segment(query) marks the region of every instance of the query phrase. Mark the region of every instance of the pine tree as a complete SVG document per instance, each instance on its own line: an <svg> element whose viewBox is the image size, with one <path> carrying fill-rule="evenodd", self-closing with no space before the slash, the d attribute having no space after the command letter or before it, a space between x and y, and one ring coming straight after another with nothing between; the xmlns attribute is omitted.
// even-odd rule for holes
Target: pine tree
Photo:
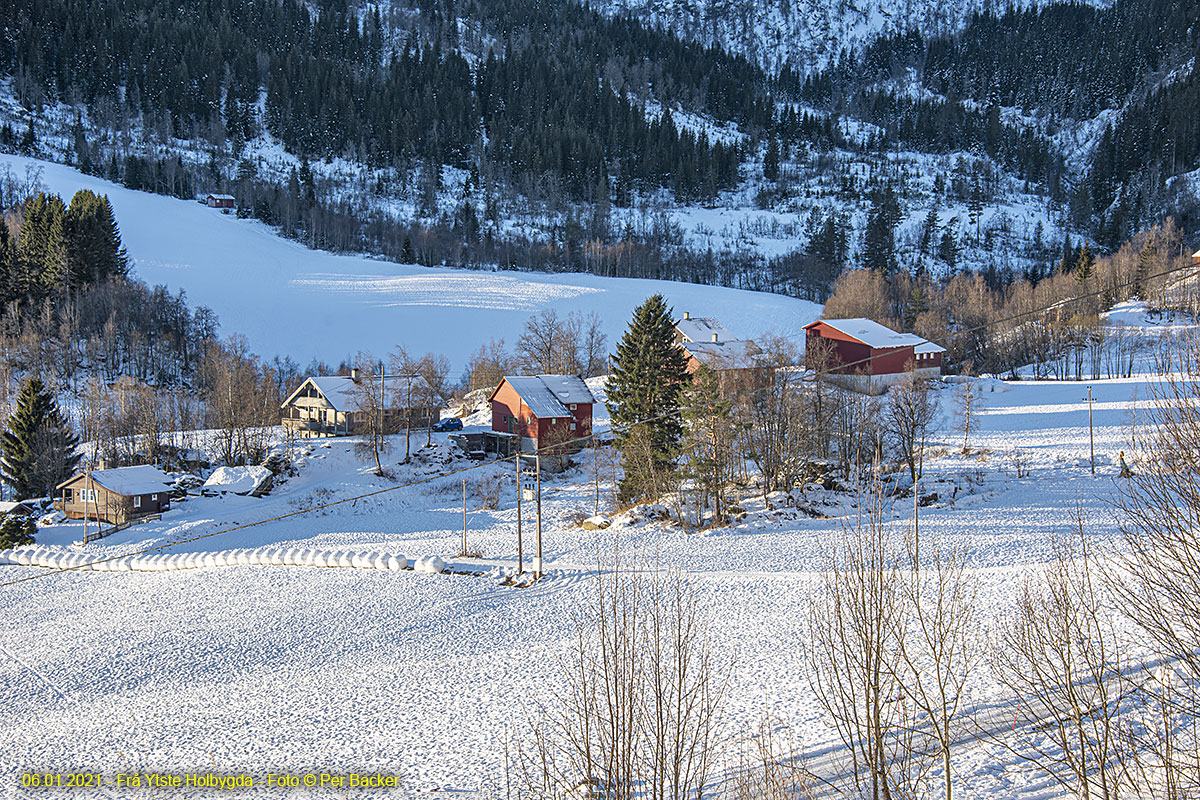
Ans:
<svg viewBox="0 0 1200 800"><path fill-rule="evenodd" d="M674 342L675 331L671 313L662 295L656 294L635 309L630 325L617 347L607 391L617 447L622 454L626 474L619 485L622 499L657 498L665 489L683 428L680 404L688 379L684 353Z"/></svg>
<svg viewBox="0 0 1200 800"><path fill-rule="evenodd" d="M24 383L17 399L16 409L8 421L6 430L0 436L0 465L5 479L14 489L19 498L41 497L49 495L56 485L71 476L81 457L75 452L79 439L72 433L66 420L62 415L52 394L46 390L40 378L31 376Z"/></svg>

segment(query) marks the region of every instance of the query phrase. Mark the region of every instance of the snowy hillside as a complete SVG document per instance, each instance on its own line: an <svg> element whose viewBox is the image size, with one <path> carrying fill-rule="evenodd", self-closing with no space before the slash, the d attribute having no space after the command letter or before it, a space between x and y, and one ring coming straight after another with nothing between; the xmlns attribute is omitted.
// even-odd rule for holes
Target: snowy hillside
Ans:
<svg viewBox="0 0 1200 800"><path fill-rule="evenodd" d="M794 335L820 315L820 305L778 295L664 281L602 278L597 276L431 269L312 250L278 236L259 222L238 219L197 203L129 190L59 164L0 154L0 167L22 177L31 169L46 188L69 199L81 187L110 196L136 278L186 292L190 302L211 307L219 317L222 335L244 333L253 349L264 356L287 355L304 365L314 356L335 362L360 350L383 354L395 346L446 354L457 372L472 352L495 337L513 344L529 317L543 309L599 313L612 347L622 334L634 307L652 293L662 292L677 312L717 317L740 338L752 338L766 332Z"/></svg>
<svg viewBox="0 0 1200 800"><path fill-rule="evenodd" d="M732 52L744 54L772 70L788 65L799 72L824 68L844 52L861 47L880 34L915 28L927 34L955 31L971 13L1000 5L989 0L969 0L957 3L941 3L928 0L910 0L900 3L878 0L853 1L847 0L666 0L591 0L588 5L609 14L624 12L651 23L661 25L684 37L719 45ZM1021 8L1036 4L1023 0L1004 4ZM1094 0L1093 5L1108 5L1104 0Z"/></svg>

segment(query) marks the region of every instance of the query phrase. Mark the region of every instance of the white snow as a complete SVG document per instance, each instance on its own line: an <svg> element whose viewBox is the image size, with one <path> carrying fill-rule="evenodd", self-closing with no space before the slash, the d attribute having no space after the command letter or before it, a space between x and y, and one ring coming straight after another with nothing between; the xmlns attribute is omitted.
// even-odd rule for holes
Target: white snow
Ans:
<svg viewBox="0 0 1200 800"><path fill-rule="evenodd" d="M278 236L261 223L238 219L197 203L133 191L55 163L0 154L0 170L8 168L20 176L28 169L39 170L42 185L68 199L81 187L110 196L135 276L150 284L185 290L190 303L211 307L220 318L222 334L242 333L261 356L290 355L303 364L315 356L334 362L364 349L380 356L399 344L419 353L429 351L447 355L456 371L462 369L471 353L495 337L514 344L529 316L551 307L562 316L574 311L598 313L611 348L623 333L635 307L651 294L662 293L675 309L704 309L724 319L749 339L767 332L792 334L819 315L818 304L771 294L664 281L603 278L590 275L476 271L414 266L311 250Z"/></svg>
<svg viewBox="0 0 1200 800"><path fill-rule="evenodd" d="M257 490L264 482L270 478L272 473L267 467L255 465L230 467L226 466L218 467L203 484L205 488L237 494L246 494Z"/></svg>

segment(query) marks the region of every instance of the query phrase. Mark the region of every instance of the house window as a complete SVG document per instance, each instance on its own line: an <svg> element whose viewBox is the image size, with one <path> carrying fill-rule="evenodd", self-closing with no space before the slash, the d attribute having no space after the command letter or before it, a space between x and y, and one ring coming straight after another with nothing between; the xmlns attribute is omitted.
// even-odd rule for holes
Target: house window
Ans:
<svg viewBox="0 0 1200 800"><path fill-rule="evenodd" d="M554 425L558 424L557 423L557 418L552 418L551 420L551 424Z"/></svg>
<svg viewBox="0 0 1200 800"><path fill-rule="evenodd" d="M63 490L63 498L64 502L69 503L73 502L73 491L69 486Z"/></svg>
<svg viewBox="0 0 1200 800"><path fill-rule="evenodd" d="M157 502L158 498L158 494L152 494L151 497L151 501L156 502Z"/></svg>
<svg viewBox="0 0 1200 800"><path fill-rule="evenodd" d="M571 411L577 410L577 404L572 403L569 407Z"/></svg>
<svg viewBox="0 0 1200 800"><path fill-rule="evenodd" d="M576 425L573 421L569 426L569 430L574 431L576 430Z"/></svg>
<svg viewBox="0 0 1200 800"><path fill-rule="evenodd" d="M141 507L141 499L142 499L140 495L134 496L133 501L133 508L137 509Z"/></svg>

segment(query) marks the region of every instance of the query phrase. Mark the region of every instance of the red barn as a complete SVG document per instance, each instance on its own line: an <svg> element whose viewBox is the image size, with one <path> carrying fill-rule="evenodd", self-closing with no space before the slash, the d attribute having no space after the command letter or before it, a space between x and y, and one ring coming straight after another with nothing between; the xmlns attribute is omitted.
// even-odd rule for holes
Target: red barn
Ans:
<svg viewBox="0 0 1200 800"><path fill-rule="evenodd" d="M591 432L594 397L581 377L574 375L542 375L538 376L506 376L489 398L492 410L492 430L520 435L523 449L535 449L547 443L556 443L589 436Z"/></svg>
<svg viewBox="0 0 1200 800"><path fill-rule="evenodd" d="M900 381L910 368L915 368L918 377L940 378L944 348L914 334L899 333L868 319L823 319L806 326L806 352L812 354L823 345L828 349L830 361L826 366L839 383L855 390L875 394Z"/></svg>

